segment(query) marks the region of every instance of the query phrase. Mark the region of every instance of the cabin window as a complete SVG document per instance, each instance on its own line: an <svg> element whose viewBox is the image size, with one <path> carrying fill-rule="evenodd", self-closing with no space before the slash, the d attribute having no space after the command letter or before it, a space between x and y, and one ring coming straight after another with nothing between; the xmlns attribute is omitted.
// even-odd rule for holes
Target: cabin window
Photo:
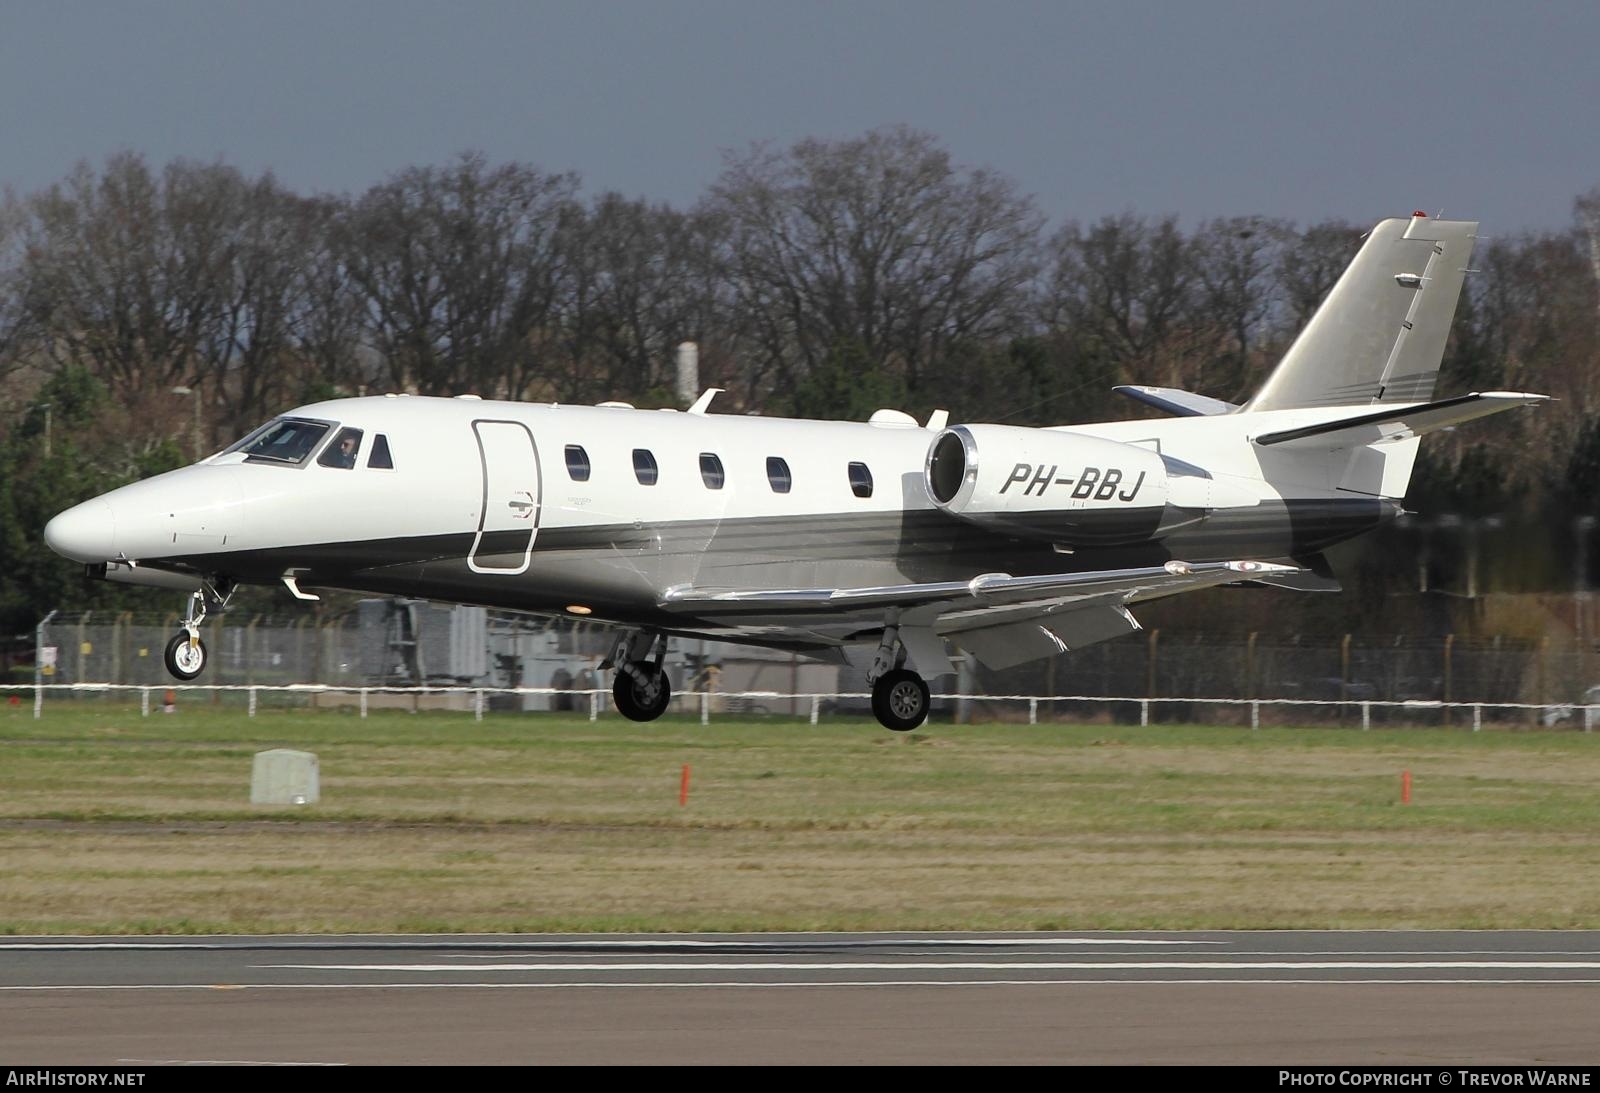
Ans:
<svg viewBox="0 0 1600 1093"><path fill-rule="evenodd" d="M367 468L378 469L395 469L386 435L382 434L376 434L367 463Z"/></svg>
<svg viewBox="0 0 1600 1093"><path fill-rule="evenodd" d="M700 453L699 460L700 472L706 488L714 490L719 490L723 488L725 481L725 474L722 462L716 453Z"/></svg>
<svg viewBox="0 0 1600 1093"><path fill-rule="evenodd" d="M790 492L792 485L792 476L787 462L779 457L768 457L766 464L767 475L771 488L775 493L786 494Z"/></svg>
<svg viewBox="0 0 1600 1093"><path fill-rule="evenodd" d="M332 423L300 419L283 418L264 426L229 448L227 452L242 451L250 462L302 465L320 441L332 427Z"/></svg>
<svg viewBox="0 0 1600 1093"><path fill-rule="evenodd" d="M591 464L585 449L579 445L566 445L565 450L565 462L569 476L573 481L582 482L589 481L591 474Z"/></svg>
<svg viewBox="0 0 1600 1093"><path fill-rule="evenodd" d="M658 467L656 459L650 451L645 449L634 449L632 454L634 470L638 481L641 485L655 485L658 478Z"/></svg>
<svg viewBox="0 0 1600 1093"><path fill-rule="evenodd" d="M317 462L321 466L342 469L351 469L355 467L363 433L359 429L345 428L338 433L333 442L326 446Z"/></svg>
<svg viewBox="0 0 1600 1093"><path fill-rule="evenodd" d="M848 466L848 472L849 480L853 494L859 498L871 498L873 490L873 480L870 468L863 462L851 462Z"/></svg>

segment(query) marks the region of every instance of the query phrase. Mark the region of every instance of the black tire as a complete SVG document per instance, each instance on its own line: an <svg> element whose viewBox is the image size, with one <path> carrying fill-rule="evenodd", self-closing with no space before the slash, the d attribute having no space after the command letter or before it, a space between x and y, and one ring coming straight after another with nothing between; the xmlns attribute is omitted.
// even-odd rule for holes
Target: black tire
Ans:
<svg viewBox="0 0 1600 1093"><path fill-rule="evenodd" d="M873 712L880 724L893 731L909 731L923 724L927 718L931 702L930 690L926 682L915 672L902 668L888 672L874 684L872 696Z"/></svg>
<svg viewBox="0 0 1600 1093"><path fill-rule="evenodd" d="M653 721L664 713L671 700L671 689L665 673L658 666L648 662L635 662L634 667L648 679L644 685L639 684L630 672L619 669L613 687L613 695L616 707L628 719L638 722Z"/></svg>
<svg viewBox="0 0 1600 1093"><path fill-rule="evenodd" d="M207 654L203 641L197 638L191 647L188 632L180 631L166 645L164 655L165 666L170 675L179 680L187 682L197 678L203 673L207 662Z"/></svg>

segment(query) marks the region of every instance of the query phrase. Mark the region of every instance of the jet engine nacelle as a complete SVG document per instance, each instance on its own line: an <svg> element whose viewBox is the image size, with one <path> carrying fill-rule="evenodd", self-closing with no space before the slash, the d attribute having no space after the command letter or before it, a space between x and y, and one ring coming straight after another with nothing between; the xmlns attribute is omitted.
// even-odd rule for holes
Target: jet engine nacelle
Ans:
<svg viewBox="0 0 1600 1093"><path fill-rule="evenodd" d="M1114 545L1150 541L1204 518L1210 502L1210 480L1200 469L1177 465L1184 473L1174 474L1170 463L1148 448L1065 431L993 425L963 425L945 429L931 444L925 466L925 486L935 505L947 513L983 527L1024 538L1044 539L1070 546Z"/></svg>

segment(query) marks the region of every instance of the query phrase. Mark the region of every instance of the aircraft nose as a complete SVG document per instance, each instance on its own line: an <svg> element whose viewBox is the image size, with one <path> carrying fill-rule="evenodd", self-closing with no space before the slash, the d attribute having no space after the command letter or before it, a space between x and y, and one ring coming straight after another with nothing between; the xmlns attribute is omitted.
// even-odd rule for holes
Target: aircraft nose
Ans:
<svg viewBox="0 0 1600 1093"><path fill-rule="evenodd" d="M45 543L56 553L72 560L88 563L109 561L115 558L115 522L111 505L102 499L94 499L78 505L61 513L48 522L44 530Z"/></svg>

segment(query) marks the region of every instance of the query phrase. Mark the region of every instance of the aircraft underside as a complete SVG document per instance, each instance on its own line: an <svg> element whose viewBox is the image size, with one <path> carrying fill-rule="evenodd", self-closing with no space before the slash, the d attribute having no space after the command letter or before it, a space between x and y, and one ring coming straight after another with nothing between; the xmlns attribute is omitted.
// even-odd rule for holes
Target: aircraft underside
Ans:
<svg viewBox="0 0 1600 1093"><path fill-rule="evenodd" d="M664 708L671 691L659 668L666 635L698 637L771 647L842 662L851 650L862 662L875 644L891 663L879 665L876 709L882 722L898 729L921 723L921 676L905 667L905 652L881 651L887 639L900 639L901 617L874 604L843 612L829 602L811 610L786 602L779 611L763 601L681 603L684 589L713 600L721 590L763 591L885 587L969 582L979 573L1023 578L1043 574L1117 572L1243 557L1302 557L1369 530L1397 511L1397 505L1370 498L1318 498L1220 513L1163 541L1059 551L1054 545L979 529L939 512L916 511L874 516L855 514L681 522L642 527L605 525L540 529L531 553L525 533L457 534L187 555L143 563L204 575L214 590L242 583L275 584L292 572L296 588L324 588L431 599L558 616L574 614L619 626L618 644L607 664L618 668L617 704L629 716L654 717ZM168 664L179 676L198 676L205 657L196 632L206 604L169 647ZM1072 647L1125 632L1121 625L1075 632ZM1021 658L1065 651L1046 643ZM940 630L940 635L962 643L962 634ZM986 659L975 635L967 641Z"/></svg>

